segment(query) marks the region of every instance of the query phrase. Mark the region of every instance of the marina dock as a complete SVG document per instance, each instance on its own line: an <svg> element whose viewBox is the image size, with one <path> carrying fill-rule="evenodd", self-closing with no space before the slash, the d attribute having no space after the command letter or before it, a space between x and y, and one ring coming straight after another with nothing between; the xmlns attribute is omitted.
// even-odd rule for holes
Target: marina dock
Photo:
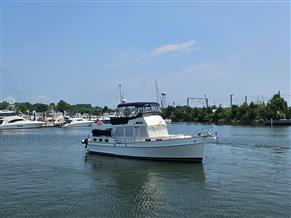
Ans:
<svg viewBox="0 0 291 218"><path fill-rule="evenodd" d="M272 120L266 120L265 122L265 126L290 126L291 124L291 119L282 119L276 120L270 119Z"/></svg>

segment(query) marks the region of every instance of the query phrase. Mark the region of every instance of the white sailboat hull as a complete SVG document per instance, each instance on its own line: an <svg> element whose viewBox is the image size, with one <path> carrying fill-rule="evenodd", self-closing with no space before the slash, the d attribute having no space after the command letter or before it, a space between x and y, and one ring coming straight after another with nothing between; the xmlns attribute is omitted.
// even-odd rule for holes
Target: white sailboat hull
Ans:
<svg viewBox="0 0 291 218"><path fill-rule="evenodd" d="M160 141L148 141L132 143L118 143L94 142L89 141L87 148L88 152L124 157L144 159L174 160L183 161L202 161L203 157L204 145L204 139L198 139L188 138L186 139L172 139Z"/></svg>

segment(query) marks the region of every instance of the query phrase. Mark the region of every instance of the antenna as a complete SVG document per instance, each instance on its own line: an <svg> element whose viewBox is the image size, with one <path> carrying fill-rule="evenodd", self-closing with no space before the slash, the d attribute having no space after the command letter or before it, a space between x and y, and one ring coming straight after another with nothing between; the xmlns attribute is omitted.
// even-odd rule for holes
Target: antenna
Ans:
<svg viewBox="0 0 291 218"><path fill-rule="evenodd" d="M160 96L158 88L157 80L155 80L156 90L157 99L157 103L160 103L160 100L159 96Z"/></svg>
<svg viewBox="0 0 291 218"><path fill-rule="evenodd" d="M233 103L233 94L230 94L230 106L232 109Z"/></svg>
<svg viewBox="0 0 291 218"><path fill-rule="evenodd" d="M120 102L121 104L123 99L122 92L122 85L123 84L119 83L119 96Z"/></svg>

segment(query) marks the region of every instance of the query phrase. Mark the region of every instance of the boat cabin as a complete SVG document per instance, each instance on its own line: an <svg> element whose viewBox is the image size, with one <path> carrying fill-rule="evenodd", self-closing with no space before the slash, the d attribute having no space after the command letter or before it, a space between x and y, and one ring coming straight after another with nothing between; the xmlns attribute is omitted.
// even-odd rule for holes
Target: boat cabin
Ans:
<svg viewBox="0 0 291 218"><path fill-rule="evenodd" d="M0 110L0 119L10 116L16 116L16 111L4 110Z"/></svg>
<svg viewBox="0 0 291 218"><path fill-rule="evenodd" d="M9 117L5 117L1 119L0 120L0 126L1 124L5 124L9 123L7 124L15 123L20 121L24 121L26 120L18 116L7 116Z"/></svg>
<svg viewBox="0 0 291 218"><path fill-rule="evenodd" d="M154 102L136 102L130 103L119 104L117 108L117 117L110 117L112 128L103 131L97 130L92 130L93 136L110 136L114 138L125 138L129 139L144 138L151 138L169 136L168 131L165 122L161 116L161 111L158 103Z"/></svg>

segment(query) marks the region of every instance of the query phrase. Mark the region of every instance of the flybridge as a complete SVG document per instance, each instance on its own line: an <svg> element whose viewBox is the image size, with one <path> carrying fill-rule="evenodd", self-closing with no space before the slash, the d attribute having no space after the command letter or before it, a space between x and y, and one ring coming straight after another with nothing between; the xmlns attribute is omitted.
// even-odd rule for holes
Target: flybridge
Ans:
<svg viewBox="0 0 291 218"><path fill-rule="evenodd" d="M155 105L159 106L159 103L155 102L134 102L130 103L123 103L118 105L118 107L133 106L138 107L142 107L151 105Z"/></svg>

